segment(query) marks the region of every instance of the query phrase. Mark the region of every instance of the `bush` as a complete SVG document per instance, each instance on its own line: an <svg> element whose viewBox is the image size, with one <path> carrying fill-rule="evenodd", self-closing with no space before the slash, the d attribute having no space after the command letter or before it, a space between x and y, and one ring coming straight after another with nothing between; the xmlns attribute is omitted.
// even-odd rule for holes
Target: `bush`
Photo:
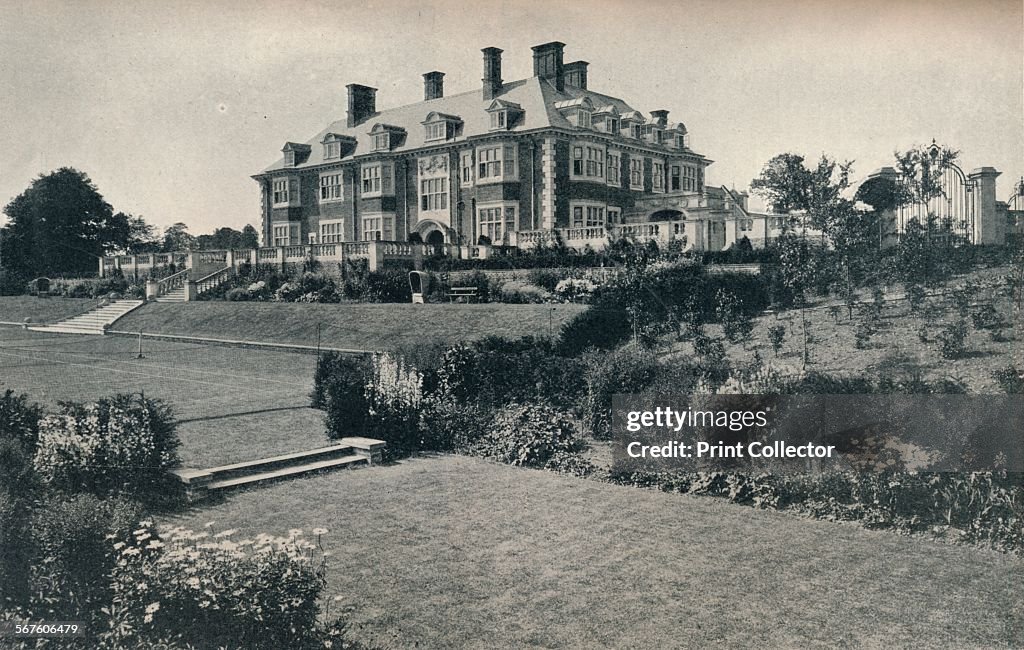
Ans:
<svg viewBox="0 0 1024 650"><path fill-rule="evenodd" d="M529 282L534 285L541 287L550 292L555 292L556 287L565 277L564 272L558 270L539 268L535 268L530 271L528 275Z"/></svg>
<svg viewBox="0 0 1024 650"><path fill-rule="evenodd" d="M775 356L778 357L780 351L784 342L786 331L785 325L781 325L770 326L768 329L768 337Z"/></svg>
<svg viewBox="0 0 1024 650"><path fill-rule="evenodd" d="M66 492L93 492L99 494L121 493L147 500L158 500L167 497L168 478L167 471L179 464L177 449L179 444L170 407L158 400L144 398L134 394L121 394L86 404L62 403L58 414L46 416L40 422L38 447L33 461L37 472L46 484Z"/></svg>
<svg viewBox="0 0 1024 650"><path fill-rule="evenodd" d="M858 349L865 349L870 341L875 332L873 321L869 316L861 319L857 324L854 334L855 338L855 347Z"/></svg>
<svg viewBox="0 0 1024 650"><path fill-rule="evenodd" d="M115 555L109 538L124 538L138 527L141 516L141 507L133 502L120 499L101 499L89 494L78 494L67 499L60 497L50 499L34 510L32 521L33 546L37 551L39 560L38 571L42 579L36 581L41 597L59 611L71 613L88 619L98 615L100 608L109 604L113 595L109 577L114 568Z"/></svg>
<svg viewBox="0 0 1024 650"><path fill-rule="evenodd" d="M1014 365L1009 365L993 373L993 376L999 384L1001 389L1008 394L1024 394L1024 372L1018 371Z"/></svg>
<svg viewBox="0 0 1024 650"><path fill-rule="evenodd" d="M552 302L555 297L548 291L538 286L518 281L509 281L502 284L498 293L498 298L502 303L519 304L538 304Z"/></svg>
<svg viewBox="0 0 1024 650"><path fill-rule="evenodd" d="M253 294L254 293L245 288L237 287L238 288L233 288L227 291L224 296L227 301L248 301L252 299Z"/></svg>
<svg viewBox="0 0 1024 650"><path fill-rule="evenodd" d="M589 280L582 278L567 278L558 282L555 288L555 293L562 298L570 302L586 302L590 300L593 294L597 289L596 285Z"/></svg>
<svg viewBox="0 0 1024 650"><path fill-rule="evenodd" d="M486 435L491 426L494 411L488 406L462 402L449 398L434 395L424 400L420 414L419 429L422 449L441 452L466 451L474 444Z"/></svg>
<svg viewBox="0 0 1024 650"><path fill-rule="evenodd" d="M574 317L562 327L558 340L558 353L567 356L576 356L589 349L607 350L615 348L630 337L632 329L630 318L625 308L603 307L595 305Z"/></svg>
<svg viewBox="0 0 1024 650"><path fill-rule="evenodd" d="M612 399L615 394L640 393L650 385L657 375L658 367L652 354L634 349L622 348L606 353L593 352L583 356L585 391L583 399L582 416L583 431L597 438L607 439L610 435L612 409Z"/></svg>
<svg viewBox="0 0 1024 650"><path fill-rule="evenodd" d="M366 386L370 379L370 363L368 357L329 352L321 356L314 381L314 389L311 402L326 411L325 424L328 437L333 439L349 436L364 435L369 405L366 395Z"/></svg>
<svg viewBox="0 0 1024 650"><path fill-rule="evenodd" d="M401 457L423 449L419 426L421 404L423 400L422 384L423 380L421 373L401 359L389 353L374 354L370 366L370 378L366 386L366 399L368 403L366 433L369 437L382 440L387 443L385 454L391 458Z"/></svg>
<svg viewBox="0 0 1024 650"><path fill-rule="evenodd" d="M11 488L0 485L0 611L15 606L26 606L32 593L31 574L36 554L32 543L30 522L31 514L30 505L18 488Z"/></svg>
<svg viewBox="0 0 1024 650"><path fill-rule="evenodd" d="M30 450L34 450L38 439L39 422L43 414L42 408L36 404L30 403L26 395L16 395L12 390L6 389L0 399L0 439L11 439L23 444Z"/></svg>
<svg viewBox="0 0 1024 650"><path fill-rule="evenodd" d="M114 592L110 634L115 647L156 647L158 640L170 638L191 646L265 649L325 647L320 639L318 599L326 585L322 548L319 537L327 531L316 530L316 543L304 539L300 530L292 530L287 538L276 538L261 534L250 540L231 541L234 531L223 531L206 540L210 535L173 527L163 538L146 526L113 544L118 556L112 576Z"/></svg>
<svg viewBox="0 0 1024 650"><path fill-rule="evenodd" d="M716 305L715 312L718 319L722 324L724 333L730 342L737 343L748 339L753 329L753 322L749 315L744 310L735 295L723 289L719 289L716 298Z"/></svg>
<svg viewBox="0 0 1024 650"><path fill-rule="evenodd" d="M963 320L959 320L949 324L939 333L938 337L940 344L940 352L943 358L948 359L956 359L962 357L966 352L965 340L967 335L967 323Z"/></svg>
<svg viewBox="0 0 1024 650"><path fill-rule="evenodd" d="M0 268L0 296L25 295L29 290L28 284L32 279L23 274L7 268Z"/></svg>
<svg viewBox="0 0 1024 650"><path fill-rule="evenodd" d="M399 269L388 269L369 273L366 279L365 291L360 299L370 302L395 303L406 303L411 302L412 296L407 272Z"/></svg>
<svg viewBox="0 0 1024 650"><path fill-rule="evenodd" d="M496 415L487 434L472 447L472 453L501 462L517 466L544 467L556 453L575 451L577 443L571 421L561 412L550 407L538 405L513 405L501 409Z"/></svg>

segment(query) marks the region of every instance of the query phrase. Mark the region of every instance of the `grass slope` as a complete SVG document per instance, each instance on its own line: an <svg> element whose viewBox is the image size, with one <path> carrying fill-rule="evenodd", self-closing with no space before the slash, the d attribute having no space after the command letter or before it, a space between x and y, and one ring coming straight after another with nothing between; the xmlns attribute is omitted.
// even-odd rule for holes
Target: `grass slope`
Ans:
<svg viewBox="0 0 1024 650"><path fill-rule="evenodd" d="M112 329L263 342L316 345L317 323L321 324L321 344L328 347L370 350L388 350L404 346L439 342L450 343L493 335L517 338L525 335L546 336L549 330L549 314L551 330L557 334L562 324L585 308L579 305L435 304L424 305L347 303L330 305L285 303L201 302L187 303L160 303L145 305L116 322Z"/></svg>
<svg viewBox="0 0 1024 650"><path fill-rule="evenodd" d="M0 322L13 323L22 323L26 317L37 323L50 323L80 314L99 304L100 300L85 298L72 298L56 297L40 298L32 296L1 296L0 301Z"/></svg>
<svg viewBox="0 0 1024 650"><path fill-rule="evenodd" d="M333 612L350 605L359 638L384 647L477 648L533 647L654 648L755 647L1006 647L1024 639L1024 604L1020 597L1024 559L727 504L717 500L641 490L488 463L478 459L444 456L295 480L229 496L221 503L168 520L198 530L213 519L216 530L239 528L239 538L262 532L281 534L292 528L328 527L323 543L329 552L327 599Z"/></svg>

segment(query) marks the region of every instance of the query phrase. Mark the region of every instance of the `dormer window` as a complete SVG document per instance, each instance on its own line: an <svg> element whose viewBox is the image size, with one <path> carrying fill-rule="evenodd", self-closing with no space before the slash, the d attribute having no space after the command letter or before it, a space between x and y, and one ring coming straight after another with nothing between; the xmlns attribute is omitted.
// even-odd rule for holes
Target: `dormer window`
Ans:
<svg viewBox="0 0 1024 650"><path fill-rule="evenodd" d="M642 138L642 125L636 124L631 125L631 129L630 133L631 137L638 140Z"/></svg>
<svg viewBox="0 0 1024 650"><path fill-rule="evenodd" d="M383 151L390 151L396 146L400 146L405 135L405 130L400 127L377 123L373 127L369 133L371 137L372 151L376 152Z"/></svg>
<svg viewBox="0 0 1024 650"><path fill-rule="evenodd" d="M324 160L330 160L340 158L340 142L334 141L324 143Z"/></svg>
<svg viewBox="0 0 1024 650"><path fill-rule="evenodd" d="M584 128L588 129L592 128L592 115L594 112L594 106L589 97L584 97L556 102L554 106L571 125L577 128Z"/></svg>
<svg viewBox="0 0 1024 650"><path fill-rule="evenodd" d="M605 128L606 132L615 135L619 135L619 119L612 117L608 117L605 121Z"/></svg>
<svg viewBox="0 0 1024 650"><path fill-rule="evenodd" d="M510 128L514 120L522 113L522 109L520 105L515 103L499 99L495 99L486 110L490 115L490 130L506 130Z"/></svg>
<svg viewBox="0 0 1024 650"><path fill-rule="evenodd" d="M305 162L309 155L311 150L311 146L307 144L300 144L291 142L287 142L282 150L285 167L294 167Z"/></svg>
<svg viewBox="0 0 1024 650"><path fill-rule="evenodd" d="M337 160L355 147L355 139L350 136L345 136L334 133L327 133L320 142L323 148L323 160ZM344 147L348 147L347 151Z"/></svg>
<svg viewBox="0 0 1024 650"><path fill-rule="evenodd" d="M592 116L590 111L580 110L579 112L578 110L577 125L580 128L592 128Z"/></svg>
<svg viewBox="0 0 1024 650"><path fill-rule="evenodd" d="M430 142L447 140L456 136L457 127L462 121L460 117L434 112L430 112L422 123L425 129L425 141Z"/></svg>

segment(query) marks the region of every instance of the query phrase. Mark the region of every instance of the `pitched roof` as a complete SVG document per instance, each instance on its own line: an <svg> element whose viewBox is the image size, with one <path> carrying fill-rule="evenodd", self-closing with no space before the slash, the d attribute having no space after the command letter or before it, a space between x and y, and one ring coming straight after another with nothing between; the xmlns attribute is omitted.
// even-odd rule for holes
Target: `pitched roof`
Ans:
<svg viewBox="0 0 1024 650"><path fill-rule="evenodd" d="M406 152L439 143L426 141L425 129L421 125L429 114L441 114L462 120L463 126L459 135L447 142L461 142L473 137L492 133L488 108L497 101L502 105L519 106L523 115L509 125L508 131L513 133L551 127L574 128L555 105L580 102L585 98L594 106L613 107L624 116L637 112L623 100L589 90L566 84L563 92L558 91L550 81L539 77L531 77L523 80L505 83L497 99L484 99L482 88L385 110L379 112L355 127L348 127L345 119L336 120L306 142L310 145L320 145L328 133L355 140L355 147L343 152L342 161L374 152L370 132L377 124L406 130L406 137L392 148L391 152ZM303 169L338 160L325 161L322 146L313 146L307 158L294 167L285 167L283 156L265 169L264 173L287 169Z"/></svg>

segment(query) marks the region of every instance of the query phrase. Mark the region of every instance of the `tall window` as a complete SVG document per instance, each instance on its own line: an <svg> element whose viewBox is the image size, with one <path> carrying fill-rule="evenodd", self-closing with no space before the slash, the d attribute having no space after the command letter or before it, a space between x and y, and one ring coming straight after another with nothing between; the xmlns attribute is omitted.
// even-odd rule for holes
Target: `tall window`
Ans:
<svg viewBox="0 0 1024 650"><path fill-rule="evenodd" d="M513 180L517 179L516 168L516 145L504 145L502 146L490 146L477 149L477 169L478 173L477 180L481 183L494 182L502 180Z"/></svg>
<svg viewBox="0 0 1024 650"><path fill-rule="evenodd" d="M289 236L290 231L289 224L273 225L273 236L274 246L286 246L290 245Z"/></svg>
<svg viewBox="0 0 1024 650"><path fill-rule="evenodd" d="M473 152L471 151L461 152L460 159L460 176L462 185L472 185L473 179Z"/></svg>
<svg viewBox="0 0 1024 650"><path fill-rule="evenodd" d="M681 188L681 169L679 165L674 165L671 168L670 184L671 182L670 189L673 191L679 191Z"/></svg>
<svg viewBox="0 0 1024 650"><path fill-rule="evenodd" d="M638 124L633 124L635 125L631 125L631 129L630 134L635 139L641 139L642 135L642 126Z"/></svg>
<svg viewBox="0 0 1024 650"><path fill-rule="evenodd" d="M696 169L690 166L683 166L683 191L696 191Z"/></svg>
<svg viewBox="0 0 1024 650"><path fill-rule="evenodd" d="M326 220L320 222L320 241L325 244L332 243L339 243L344 241L343 220Z"/></svg>
<svg viewBox="0 0 1024 650"><path fill-rule="evenodd" d="M361 169L361 195L368 196L390 195L393 193L392 184L392 166L388 163L374 163L365 165Z"/></svg>
<svg viewBox="0 0 1024 650"><path fill-rule="evenodd" d="M614 135L618 135L619 131L619 119L612 117L607 117L605 121L606 131L607 132Z"/></svg>
<svg viewBox="0 0 1024 650"><path fill-rule="evenodd" d="M609 151L607 158L607 179L609 184L617 186L620 184L620 155Z"/></svg>
<svg viewBox="0 0 1024 650"><path fill-rule="evenodd" d="M592 116L590 111L582 110L577 111L577 126L581 128L588 128L588 129L592 127Z"/></svg>
<svg viewBox="0 0 1024 650"><path fill-rule="evenodd" d="M437 178L423 179L421 182L421 211L447 210L448 206L448 178Z"/></svg>
<svg viewBox="0 0 1024 650"><path fill-rule="evenodd" d="M394 239L393 228L393 217L388 215L374 215L363 217L362 241L390 241Z"/></svg>
<svg viewBox="0 0 1024 650"><path fill-rule="evenodd" d="M659 162L654 162L652 165L652 187L653 191L660 192L664 192L664 164Z"/></svg>
<svg viewBox="0 0 1024 650"><path fill-rule="evenodd" d="M581 146L573 146L573 176L599 179L604 181L605 177L604 165L605 153L604 148L589 146Z"/></svg>
<svg viewBox="0 0 1024 650"><path fill-rule="evenodd" d="M324 157L326 160L335 159L340 157L340 152L341 146L339 141L332 141L324 143Z"/></svg>
<svg viewBox="0 0 1024 650"><path fill-rule="evenodd" d="M335 201L343 199L343 193L342 174L338 173L320 175L320 201L323 202Z"/></svg>
<svg viewBox="0 0 1024 650"><path fill-rule="evenodd" d="M288 204L290 200L290 179L281 179L273 181L273 202L275 205Z"/></svg>
<svg viewBox="0 0 1024 650"><path fill-rule="evenodd" d="M373 151L386 151L390 149L390 134L386 132L373 134Z"/></svg>
<svg viewBox="0 0 1024 650"><path fill-rule="evenodd" d="M636 189L643 189L643 159L635 157L631 157L630 160L630 187Z"/></svg>
<svg viewBox="0 0 1024 650"><path fill-rule="evenodd" d="M594 205L572 205L573 217L573 227L601 227L605 225L605 207Z"/></svg>
<svg viewBox="0 0 1024 650"><path fill-rule="evenodd" d="M620 218L621 212L620 208L615 208L609 207L607 210L607 224L617 224L621 222Z"/></svg>
<svg viewBox="0 0 1024 650"><path fill-rule="evenodd" d="M507 205L483 207L478 208L478 232L480 236L485 236L493 243L501 243L507 235L515 230L515 219L516 207Z"/></svg>

